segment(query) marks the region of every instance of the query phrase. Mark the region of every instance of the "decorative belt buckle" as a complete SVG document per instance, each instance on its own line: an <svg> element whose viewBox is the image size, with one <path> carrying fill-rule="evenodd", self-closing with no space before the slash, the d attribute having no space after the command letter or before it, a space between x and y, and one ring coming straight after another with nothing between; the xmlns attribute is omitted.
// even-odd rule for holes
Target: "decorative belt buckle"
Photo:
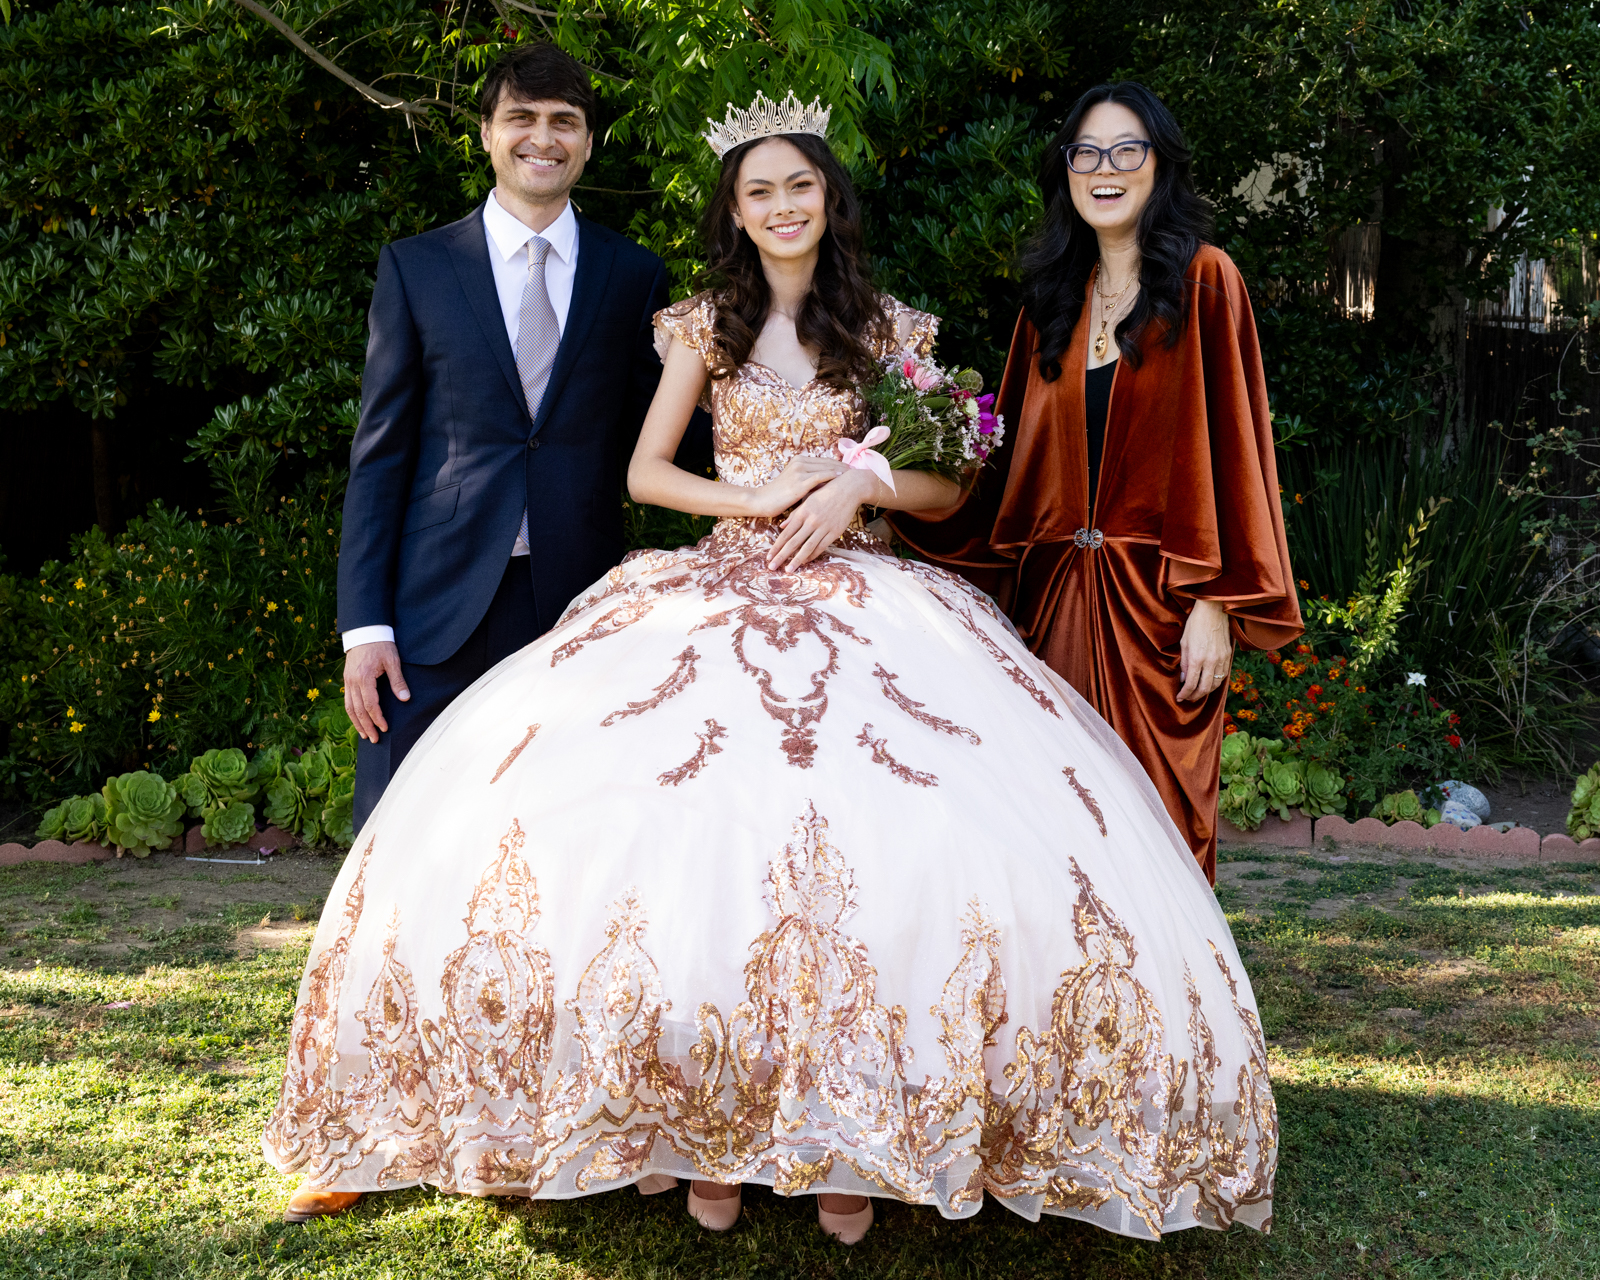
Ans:
<svg viewBox="0 0 1600 1280"><path fill-rule="evenodd" d="M1104 535L1101 530L1080 528L1075 533L1073 537L1074 545L1079 548L1098 549L1102 547L1104 542Z"/></svg>

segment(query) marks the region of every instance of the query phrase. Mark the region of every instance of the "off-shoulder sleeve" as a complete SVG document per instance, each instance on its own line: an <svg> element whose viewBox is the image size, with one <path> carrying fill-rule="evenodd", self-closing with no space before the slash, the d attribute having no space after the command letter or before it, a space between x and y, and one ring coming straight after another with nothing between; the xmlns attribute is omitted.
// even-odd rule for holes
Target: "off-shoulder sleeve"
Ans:
<svg viewBox="0 0 1600 1280"><path fill-rule="evenodd" d="M937 337L940 320L938 316L917 310L889 296L883 295L884 307L893 324L892 347L880 353L880 358L901 354L925 357L931 354Z"/></svg>
<svg viewBox="0 0 1600 1280"><path fill-rule="evenodd" d="M703 292L658 311L654 319L656 349L663 362L674 337L698 354L709 368L714 339L715 308L709 292Z"/></svg>

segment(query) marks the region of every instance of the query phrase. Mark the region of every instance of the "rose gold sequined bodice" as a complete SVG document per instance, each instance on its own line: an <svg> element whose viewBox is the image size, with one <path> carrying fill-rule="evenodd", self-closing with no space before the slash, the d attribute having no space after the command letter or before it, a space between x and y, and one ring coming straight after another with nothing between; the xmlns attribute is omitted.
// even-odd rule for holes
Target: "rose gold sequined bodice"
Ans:
<svg viewBox="0 0 1600 1280"><path fill-rule="evenodd" d="M838 457L835 443L856 430L859 408L856 396L813 381L798 388L777 372L756 362L746 362L733 377L711 381L703 405L712 412L716 470L720 481L753 488L773 480L793 458L803 456ZM710 293L702 293L663 310L655 317L657 346L663 357L673 335L705 358L712 350L715 313ZM886 297L885 307L903 338L896 344L908 354L926 355L932 349L939 319ZM881 359L892 353L886 349L877 353Z"/></svg>

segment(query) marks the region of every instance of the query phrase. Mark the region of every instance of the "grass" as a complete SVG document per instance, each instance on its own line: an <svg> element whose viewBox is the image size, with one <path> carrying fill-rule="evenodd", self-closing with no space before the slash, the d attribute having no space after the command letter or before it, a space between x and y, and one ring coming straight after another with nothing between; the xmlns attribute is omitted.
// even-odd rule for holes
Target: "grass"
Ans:
<svg viewBox="0 0 1600 1280"><path fill-rule="evenodd" d="M1488 868L1468 862L1256 852L1223 855L1220 893L1250 971L1268 1035L1283 1137L1273 1233L1187 1231L1149 1245L1053 1218L1031 1225L993 1204L965 1223L879 1200L879 1226L854 1250L821 1239L811 1202L747 1188L745 1221L727 1237L709 1237L685 1218L679 1193L645 1200L629 1190L568 1202L480 1200L420 1190L370 1197L351 1215L301 1228L277 1220L292 1181L270 1171L258 1155L259 1129L274 1100L306 939L252 953L238 931L269 916L291 930L317 885L215 875L190 891L137 866L0 870L0 1199L0 1277L456 1278L863 1277L1286 1278L1411 1277L1569 1280L1600 1275L1600 1080L1600 866Z"/></svg>

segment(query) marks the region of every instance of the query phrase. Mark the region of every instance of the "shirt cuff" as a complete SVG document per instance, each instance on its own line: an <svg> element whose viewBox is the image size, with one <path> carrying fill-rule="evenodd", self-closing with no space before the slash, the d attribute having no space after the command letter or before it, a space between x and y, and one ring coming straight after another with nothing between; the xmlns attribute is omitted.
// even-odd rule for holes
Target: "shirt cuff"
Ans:
<svg viewBox="0 0 1600 1280"><path fill-rule="evenodd" d="M358 645L376 642L394 642L394 630L391 626L381 624L355 628L342 633L343 651L348 652Z"/></svg>

